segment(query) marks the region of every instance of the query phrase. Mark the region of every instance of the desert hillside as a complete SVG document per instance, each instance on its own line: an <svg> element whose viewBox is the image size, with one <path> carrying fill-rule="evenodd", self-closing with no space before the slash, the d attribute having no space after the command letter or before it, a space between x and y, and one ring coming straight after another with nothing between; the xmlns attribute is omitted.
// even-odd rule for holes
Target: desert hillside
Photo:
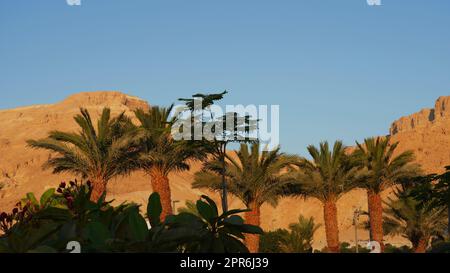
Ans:
<svg viewBox="0 0 450 273"><path fill-rule="evenodd" d="M129 115L133 109L151 107L143 100L117 92L90 92L76 94L59 103L52 105L39 105L7 110L0 110L0 211L11 209L20 197L29 192L40 194L47 188L56 186L62 181L68 181L74 177L70 175L54 175L48 170L42 170L41 165L51 156L48 152L32 150L26 147L25 140L45 137L50 130L77 131L73 116L78 113L80 106L87 108L93 116L97 116L105 106L110 107L115 114L125 111ZM393 123L391 129L393 140L400 141L400 150L412 149L416 152L417 158L427 172L439 172L450 162L450 97L440 97L434 109L426 109L410 116L404 117ZM269 230L280 227L286 227L297 219L300 213L306 216L314 216L317 222L322 223L322 208L316 200L284 199L276 209L267 206L262 209L262 227ZM138 172L129 177L120 178L109 182L108 198L121 202L127 200L145 204L151 189L148 176ZM343 197L338 204L341 241L354 242L354 232L352 224L353 210L358 207L367 209L365 191L356 190ZM191 189L190 185L194 172L200 168L200 164L193 164L191 171L171 175L171 180L173 200L179 200L177 207L182 206L185 200L196 200L203 192ZM317 233L314 246L318 248L326 245L323 226ZM230 206L241 207L240 203L232 197ZM393 244L404 242L399 238L387 238ZM368 233L360 230L360 239L368 239Z"/></svg>
<svg viewBox="0 0 450 273"><path fill-rule="evenodd" d="M424 170L429 173L438 173L443 171L445 166L450 165L450 96L445 97L439 97L436 102L434 108L430 109L424 109L411 115L401 118L393 123L390 130L393 141L400 141L399 146L400 150L404 150L409 149L415 152L417 162L421 164Z"/></svg>

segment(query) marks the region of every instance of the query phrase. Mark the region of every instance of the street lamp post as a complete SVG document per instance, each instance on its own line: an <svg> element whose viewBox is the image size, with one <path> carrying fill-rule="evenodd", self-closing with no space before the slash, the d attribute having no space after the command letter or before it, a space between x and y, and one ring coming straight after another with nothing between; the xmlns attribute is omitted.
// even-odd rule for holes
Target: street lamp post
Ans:
<svg viewBox="0 0 450 273"><path fill-rule="evenodd" d="M173 202L172 206L173 210L173 212L176 213L176 204L180 202L179 200L173 200L172 204Z"/></svg>
<svg viewBox="0 0 450 273"><path fill-rule="evenodd" d="M356 253L359 253L358 235L358 224L359 218L362 212L360 208L359 208L354 211L353 219L353 223L355 230L355 247Z"/></svg>

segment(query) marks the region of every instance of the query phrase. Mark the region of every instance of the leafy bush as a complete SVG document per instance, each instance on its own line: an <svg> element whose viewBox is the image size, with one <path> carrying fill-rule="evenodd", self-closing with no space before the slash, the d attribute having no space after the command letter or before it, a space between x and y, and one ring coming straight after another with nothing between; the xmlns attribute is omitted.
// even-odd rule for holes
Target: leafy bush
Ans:
<svg viewBox="0 0 450 273"><path fill-rule="evenodd" d="M297 223L290 224L289 227L290 230L289 234L283 242L281 242L281 247L285 253L313 253L313 246L312 248L314 233L320 228L321 224L315 224L314 217L306 218L302 215L300 215Z"/></svg>
<svg viewBox="0 0 450 273"><path fill-rule="evenodd" d="M434 244L429 252L432 253L450 253L450 242L441 242Z"/></svg>
<svg viewBox="0 0 450 273"><path fill-rule="evenodd" d="M387 253L412 253L412 249L409 247L405 245L400 247L397 247L390 244L387 244L386 243L384 252Z"/></svg>
<svg viewBox="0 0 450 273"><path fill-rule="evenodd" d="M386 244L385 247L385 253L411 253L411 248L410 248L406 246L397 247L390 244ZM348 242L342 242L340 245L340 253L356 253L356 248L355 246L351 246ZM370 250L364 245L359 245L358 250L359 253L370 253ZM319 251L315 251L315 253L324 253L328 252L326 247Z"/></svg>
<svg viewBox="0 0 450 273"><path fill-rule="evenodd" d="M279 229L275 231L265 233L261 236L260 251L264 253L312 253L313 249L312 244L314 235L320 225L315 224L313 217L307 218L301 215L300 215L297 223L293 223L289 225L289 231L284 229Z"/></svg>
<svg viewBox="0 0 450 273"><path fill-rule="evenodd" d="M219 215L216 204L205 195L195 204L199 215L184 213L167 217L164 222L159 221L162 211L160 199L158 193L153 193L149 198L146 215L149 220L151 228L146 224L146 220L140 213L140 206L132 203L124 203L115 207L109 202L104 201L104 194L96 203L90 200L92 189L89 184L80 184L72 182L67 186L63 182L57 190L49 190L42 195L39 201L32 194L28 194L18 205L11 214L2 213L0 217L0 226L5 234L0 237L0 253L49 252L67 252L66 247L68 242L75 241L79 242L82 247L82 252L213 252L241 253L249 251L241 241L246 233L253 234L261 234L262 230L258 227L244 224L243 218L237 216L245 210L235 210Z"/></svg>
<svg viewBox="0 0 450 273"><path fill-rule="evenodd" d="M434 239L431 243L431 247L428 252L433 253L450 253L450 238L447 236L442 236L444 237Z"/></svg>
<svg viewBox="0 0 450 273"><path fill-rule="evenodd" d="M260 236L260 252L263 253L283 253L283 250L281 246L282 242L285 242L287 237L289 236L289 231L285 229L276 229L278 230L266 232Z"/></svg>
<svg viewBox="0 0 450 273"><path fill-rule="evenodd" d="M340 246L340 252L343 253L356 253L356 248L355 246L351 246L348 242L342 242ZM369 253L370 251L369 249L364 246L359 245L358 249L358 253Z"/></svg>

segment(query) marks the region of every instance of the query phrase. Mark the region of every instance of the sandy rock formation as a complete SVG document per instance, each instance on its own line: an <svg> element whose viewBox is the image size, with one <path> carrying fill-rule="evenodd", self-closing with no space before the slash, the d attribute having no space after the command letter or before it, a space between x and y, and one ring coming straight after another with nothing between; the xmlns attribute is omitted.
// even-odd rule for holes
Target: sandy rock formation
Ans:
<svg viewBox="0 0 450 273"><path fill-rule="evenodd" d="M391 127L390 132L393 141L399 141L399 150L414 150L417 162L421 164L424 170L428 173L438 173L443 171L445 166L450 165L450 97L439 97L437 100L433 109L424 109L417 113L401 118L393 123Z"/></svg>
<svg viewBox="0 0 450 273"><path fill-rule="evenodd" d="M92 92L76 94L59 103L52 105L37 105L9 110L0 110L0 184L4 185L0 195L0 210L9 209L23 195L31 191L39 193L51 186L55 186L63 180L68 180L73 177L69 175L54 176L49 170L42 170L41 166L51 155L45 151L37 151L26 147L26 140L46 137L47 133L52 130L74 131L78 129L73 119L74 115L78 114L80 106L88 109L93 117L98 116L104 107L109 107L114 115L123 112L132 115L132 110L139 108L149 109L148 103L138 98L128 96L119 92Z"/></svg>

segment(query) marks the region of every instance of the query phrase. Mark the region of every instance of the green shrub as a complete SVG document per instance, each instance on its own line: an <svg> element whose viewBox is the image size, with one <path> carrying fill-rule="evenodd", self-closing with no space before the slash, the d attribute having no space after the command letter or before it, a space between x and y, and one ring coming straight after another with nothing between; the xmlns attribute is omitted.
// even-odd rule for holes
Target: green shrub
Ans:
<svg viewBox="0 0 450 273"><path fill-rule="evenodd" d="M288 231L284 229L278 229L274 231L266 232L260 236L260 252L263 253L282 253L284 252L281 246L283 244L282 243L286 242L286 239L289 235L289 231Z"/></svg>
<svg viewBox="0 0 450 273"><path fill-rule="evenodd" d="M238 215L246 210L232 210L219 216L216 204L205 195L195 204L199 215L185 213L169 216L161 223L160 218L162 210L159 195L154 192L149 198L146 214L151 226L147 225L145 217L140 214L140 206L132 203L124 203L115 207L101 197L96 203L89 200L92 190L89 184L80 184L71 181L70 186L62 183L58 189L45 192L38 201L33 194L28 194L18 205L11 214L2 213L0 217L0 226L5 234L0 237L0 253L51 252L67 252L66 247L68 242L75 241L79 242L82 248L82 252L153 252L244 253L249 251L242 242L246 233L253 234L261 234L262 230L258 227L244 224L244 220Z"/></svg>
<svg viewBox="0 0 450 273"><path fill-rule="evenodd" d="M397 247L390 244L387 244L386 243L384 252L387 253L412 253L412 249L409 247L405 245L400 247Z"/></svg>
<svg viewBox="0 0 450 273"><path fill-rule="evenodd" d="M428 252L433 253L450 253L450 238L446 237L448 236L444 236L440 238L437 238L431 242L431 246Z"/></svg>
<svg viewBox="0 0 450 273"><path fill-rule="evenodd" d="M355 246L351 246L348 242L342 242L340 246L340 252L343 253L356 253L356 248ZM364 246L359 245L358 249L358 253L369 253L370 251L369 249Z"/></svg>
<svg viewBox="0 0 450 273"><path fill-rule="evenodd" d="M313 246L312 248L314 234L320 226L314 222L314 217L306 218L300 214L297 223L293 223L289 225L289 231L284 229L279 229L275 231L265 233L261 236L260 247L260 251L264 253L313 253Z"/></svg>

